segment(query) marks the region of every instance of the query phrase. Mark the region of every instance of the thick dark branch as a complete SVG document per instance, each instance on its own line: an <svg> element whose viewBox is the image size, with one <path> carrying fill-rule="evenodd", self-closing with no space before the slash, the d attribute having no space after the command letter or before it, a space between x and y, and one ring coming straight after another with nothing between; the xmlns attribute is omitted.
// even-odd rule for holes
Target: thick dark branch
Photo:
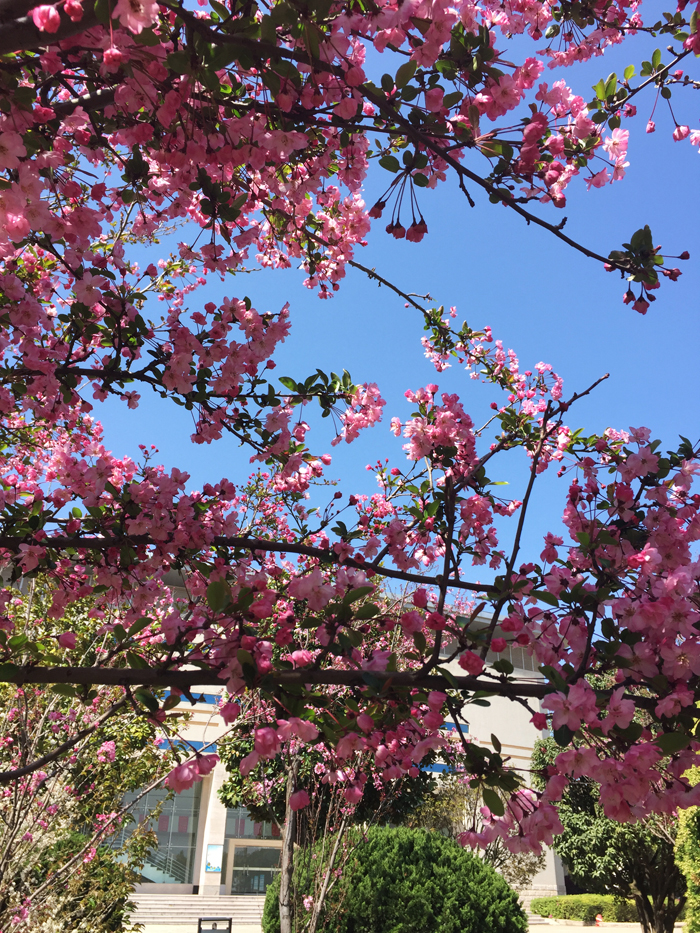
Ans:
<svg viewBox="0 0 700 933"><path fill-rule="evenodd" d="M360 688L382 681L385 689L413 687L446 690L456 688L471 691L485 691L507 697L543 698L553 689L544 682L505 683L469 676L455 676L448 679L439 674L424 676L417 671L394 672L353 670L303 670L279 671L265 676L261 686L299 686L308 684L355 687ZM61 667L47 668L26 666L12 672L0 671L0 681L18 684L55 684L168 687L189 691L202 686L222 686L229 675L225 672L220 674L213 670L174 670L85 667Z"/></svg>
<svg viewBox="0 0 700 933"><path fill-rule="evenodd" d="M74 22L59 8L61 23L57 32L49 33L38 30L30 16L23 16L8 22L6 18L0 30L0 54L6 54L23 51L44 48L55 45L62 40L81 33L98 25L94 11L89 4L84 7L83 18L78 22ZM25 10L24 4L17 4L20 9ZM40 4L32 3L29 9ZM7 8L14 7L14 4L7 4ZM9 10L4 17L9 16Z"/></svg>
<svg viewBox="0 0 700 933"><path fill-rule="evenodd" d="M59 536L40 539L0 535L0 548L17 552L22 544L57 550L71 549L104 550L126 546L153 546L166 551L169 543L156 541L148 535L85 538ZM341 563L340 557L332 550L306 545L243 537L229 537L215 536L211 543L211 547L229 547L258 552L294 553L331 563ZM345 557L343 564L374 573L381 576L408 582L440 586L441 578L380 567L370 567L363 561ZM479 592L497 592L493 586L459 581L450 581L448 587Z"/></svg>
<svg viewBox="0 0 700 933"><path fill-rule="evenodd" d="M114 103L116 88L105 88L95 91L94 93L81 96L77 96L66 101L55 103L51 105L57 116L61 117L72 114L77 107L81 107L87 112L91 112L101 110Z"/></svg>
<svg viewBox="0 0 700 933"><path fill-rule="evenodd" d="M0 0L0 26L8 22L21 18L26 17L31 10L38 5L37 0Z"/></svg>

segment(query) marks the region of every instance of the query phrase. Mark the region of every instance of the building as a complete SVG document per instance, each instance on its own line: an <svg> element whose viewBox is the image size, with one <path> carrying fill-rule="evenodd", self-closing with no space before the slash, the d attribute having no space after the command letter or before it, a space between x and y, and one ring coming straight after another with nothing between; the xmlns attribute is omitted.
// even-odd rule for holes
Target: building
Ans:
<svg viewBox="0 0 700 933"><path fill-rule="evenodd" d="M171 895L175 901L178 895L206 895L209 911L213 898L219 898L223 909L228 897L239 895L263 895L279 866L281 842L279 829L274 823L253 823L245 810L227 810L216 794L227 776L220 762L206 778L167 803L155 827L159 842L158 849L150 857L143 871L143 881L137 889L139 907L156 895ZM468 706L469 730L471 739L490 747L492 733L499 737L503 755L509 757L515 767L527 772L533 746L541 733L534 728L526 709L503 698L490 699L490 706ZM225 728L216 708L217 694L195 692L198 698L184 736L195 749L211 752ZM526 905L532 897L565 892L563 868L551 850L544 869L536 876L530 889L521 893ZM527 651L515 646L500 655L511 661L519 677L537 680L542 678ZM135 817L152 809L155 801L166 796L165 790L153 791L136 806Z"/></svg>

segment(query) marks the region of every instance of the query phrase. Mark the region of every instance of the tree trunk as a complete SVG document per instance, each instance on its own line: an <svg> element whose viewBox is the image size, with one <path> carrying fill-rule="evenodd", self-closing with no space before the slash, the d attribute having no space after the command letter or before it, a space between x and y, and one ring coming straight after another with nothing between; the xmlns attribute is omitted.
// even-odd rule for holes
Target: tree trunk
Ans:
<svg viewBox="0 0 700 933"><path fill-rule="evenodd" d="M665 898L662 903L642 894L636 894L634 898L642 925L643 933L673 933L675 922L682 907L682 900L677 904L668 904Z"/></svg>
<svg viewBox="0 0 700 933"><path fill-rule="evenodd" d="M347 826L347 817L344 816L336 836L328 864L326 868L320 891L318 892L317 899L313 906L313 910L311 920L306 933L316 933L317 926L329 887L329 883L332 871L333 871L338 850Z"/></svg>
<svg viewBox="0 0 700 933"><path fill-rule="evenodd" d="M281 858L280 886L279 899L280 933L292 933L292 890L293 868L293 852L296 833L296 812L291 809L289 802L295 786L298 769L298 761L293 761L288 770L287 777L285 808L285 819Z"/></svg>
<svg viewBox="0 0 700 933"><path fill-rule="evenodd" d="M643 894L635 894L634 899L637 909L642 927L643 933L656 933L654 925L654 912L652 906L647 897Z"/></svg>

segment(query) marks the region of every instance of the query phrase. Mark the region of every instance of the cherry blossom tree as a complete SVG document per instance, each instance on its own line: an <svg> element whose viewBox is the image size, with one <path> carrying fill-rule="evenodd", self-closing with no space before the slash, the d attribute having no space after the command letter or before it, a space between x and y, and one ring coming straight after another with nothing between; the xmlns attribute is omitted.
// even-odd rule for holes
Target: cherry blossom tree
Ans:
<svg viewBox="0 0 700 933"><path fill-rule="evenodd" d="M129 792L141 799L145 788L153 788L167 775L176 759L172 753L153 744L159 724L131 710L114 687L90 691L92 695L78 703L71 687L60 685L53 689L4 683L0 687L0 762L6 779L0 795L0 924L3 929L30 930L45 933L67 928L94 933L107 933L121 927L130 910L129 899L149 850L156 841L147 821L137 827L128 827L133 818L123 796ZM64 654L65 633L55 634L55 623L44 620L46 588L33 582L24 596L14 598L7 608L16 625L16 639L31 632L39 641L54 642L57 662ZM71 650L85 648L97 624L76 607L72 615ZM120 840L114 836L124 829Z"/></svg>
<svg viewBox="0 0 700 933"><path fill-rule="evenodd" d="M647 24L640 3L465 2L275 3L212 0L198 8L171 0L32 5L24 0L0 0L0 285L2 450L0 676L7 684L64 684L78 701L97 685L120 688L125 703L162 723L195 685L225 685L230 695L221 715L233 722L245 695L258 695L284 715L252 730L256 760L274 757L288 732L322 731L342 768L367 753L388 782L408 773L442 742L439 727L469 704L497 694L527 708L537 729L551 725L562 750L545 790L528 790L498 751L465 742L464 757L488 805L483 824L462 834L464 844L539 850L559 829L556 805L570 777L585 774L600 785L606 815L623 822L697 803L700 792L682 778L697 756L700 495L692 491L700 448L688 439L666 453L646 428L588 434L571 425L572 407L596 385L567 393L549 363L524 364L491 330L459 325L456 310L428 306L355 259L373 220L385 214L391 236L415 242L427 233L419 201L451 172L469 203L479 193L627 279L625 301L644 314L662 278L677 279L646 226L608 255L569 238L555 214L580 174L591 188L623 179L628 141L623 122L652 92L658 125L672 95L697 83L682 71L700 50L696 14L687 3ZM336 491L316 508L331 477L327 444L350 443L384 416L380 386L316 369L310 376L274 378L275 352L290 331L292 308L257 311L248 296L209 301L207 282L242 272L253 261L271 269L302 263L309 287L326 299L337 290L349 265L363 270L398 293L425 323L423 350L439 372L457 364L493 394L488 412L468 414L461 399L432 385L408 388L411 413L392 413L391 426L404 450L374 468L378 490L371 496ZM133 409L147 390L192 413L196 445L231 435L247 447L257 471L252 478L215 478L194 492L183 470L164 471L145 448L141 463L108 452L94 409L111 396ZM60 620L87 596L103 641L88 663L66 664L44 641L15 631L13 584L39 574L52 579L48 619ZM599 82L589 102L564 81L546 82L546 65L575 65L641 33L661 36L670 50ZM520 554L536 480L551 467L567 479L563 534L548 533L539 554ZM528 474L519 498L505 499L489 476L512 450L522 455ZM183 235L177 251L141 269L138 250L172 228ZM387 192L368 210L362 198L364 175L374 159L388 174ZM521 681L502 653L513 644L533 655L543 679ZM213 756L198 756L176 768L168 782L176 789L212 770ZM315 403L336 430L311 444L304 408ZM344 686L358 707L343 718L330 714L328 691ZM668 114L674 140L697 146L700 132L675 120L681 103ZM412 607L383 605L380 586L408 586ZM427 731L414 747L394 739L412 719ZM376 632L406 636L410 651L379 646ZM75 632L63 630L57 643L72 653ZM41 756L22 765L23 778L43 767ZM597 688L590 674L604 674L612 686ZM390 71L372 78L380 54ZM13 768L0 776L5 785L20 779ZM478 567L487 567L493 582L477 581Z"/></svg>

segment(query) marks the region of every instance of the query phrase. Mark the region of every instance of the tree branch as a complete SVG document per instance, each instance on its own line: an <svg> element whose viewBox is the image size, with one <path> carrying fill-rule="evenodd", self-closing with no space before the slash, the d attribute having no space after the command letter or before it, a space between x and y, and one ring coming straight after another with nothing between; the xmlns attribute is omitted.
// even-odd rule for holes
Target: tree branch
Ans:
<svg viewBox="0 0 700 933"><path fill-rule="evenodd" d="M49 47L55 45L62 40L84 32L98 25L94 11L89 4L84 7L83 19L75 23L58 7L62 23L54 34L41 31L35 26L31 17L25 16L9 21L5 17L0 32L0 55ZM24 10L24 3L14 4L7 4L6 10L15 5ZM29 10L39 3L31 3ZM2 7L0 7L0 17L2 17Z"/></svg>
<svg viewBox="0 0 700 933"><path fill-rule="evenodd" d="M263 676L259 686L263 689L277 685L282 687L310 684L364 687L377 680L383 681L383 689L414 687L434 689L456 689L497 693L504 696L542 698L554 689L544 682L503 683L470 676L451 676L449 680L441 675L422 676L419 671L388 672L384 671L299 669L292 671L279 671ZM19 667L12 671L0 668L0 682L23 684L46 684L59 683L81 685L93 685L171 687L185 691L204 686L222 686L229 674L213 670L176 670L86 667Z"/></svg>
<svg viewBox="0 0 700 933"><path fill-rule="evenodd" d="M306 545L243 537L227 537L217 536L212 539L210 547L229 547L252 551L287 553L293 553L318 559L330 563L339 563L382 576L403 581L439 586L441 581L436 577L396 570L390 568L369 566L364 561L351 558L342 559L332 550ZM161 550L167 549L168 542L158 542L148 535L126 535L122 537L103 537L87 538L58 536L39 539L4 535L0 535L0 547L17 553L22 544L57 550L67 549L106 550L127 545L140 546L153 546ZM461 581L450 581L450 587L478 592L496 592L495 586Z"/></svg>
<svg viewBox="0 0 700 933"><path fill-rule="evenodd" d="M95 731L118 710L126 705L126 700L122 700L112 706L92 725L80 731L72 739L68 740L46 755L21 768L0 773L0 785L10 783L45 766L58 758L76 745L83 739Z"/></svg>

